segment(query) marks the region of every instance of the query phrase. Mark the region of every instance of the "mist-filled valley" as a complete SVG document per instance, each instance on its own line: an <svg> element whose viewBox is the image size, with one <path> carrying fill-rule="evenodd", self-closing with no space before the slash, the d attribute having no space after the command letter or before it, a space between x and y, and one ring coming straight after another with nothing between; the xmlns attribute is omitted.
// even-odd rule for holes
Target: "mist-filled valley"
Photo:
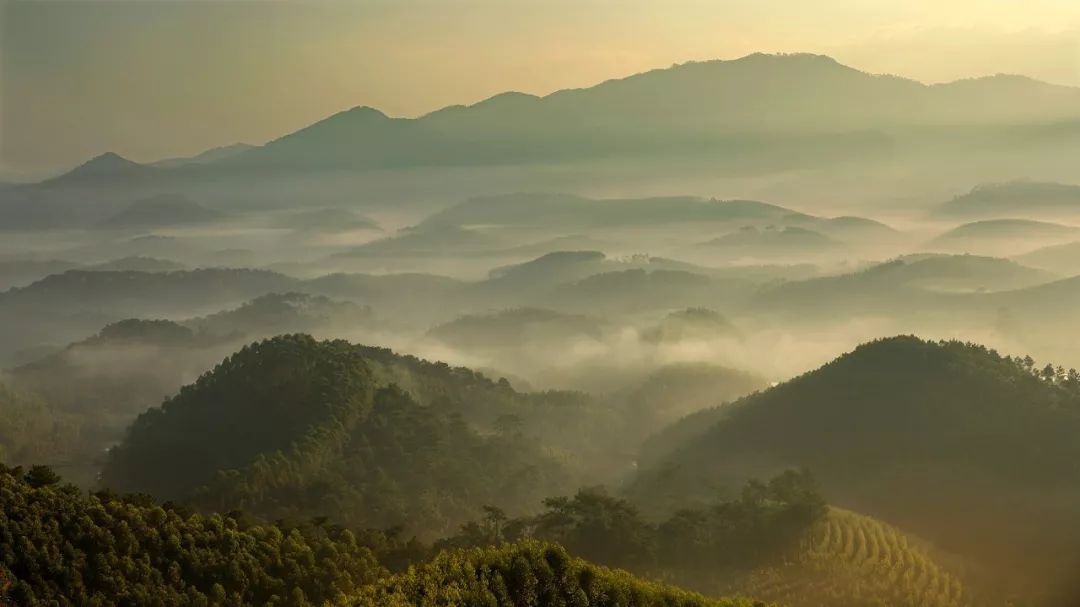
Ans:
<svg viewBox="0 0 1080 607"><path fill-rule="evenodd" d="M1007 74L935 84L856 70L821 54L755 54L734 60L690 62L541 96L512 92L406 119L356 106L257 146L228 141L199 155L138 162L109 151L43 178L0 185L0 605L821 606L1073 606L1080 600L1080 205L1080 89Z"/></svg>

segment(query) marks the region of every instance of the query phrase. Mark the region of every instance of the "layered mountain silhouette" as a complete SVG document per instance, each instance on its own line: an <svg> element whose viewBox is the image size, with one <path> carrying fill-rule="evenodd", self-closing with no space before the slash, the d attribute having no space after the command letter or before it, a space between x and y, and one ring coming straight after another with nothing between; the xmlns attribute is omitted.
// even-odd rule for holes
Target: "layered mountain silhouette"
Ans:
<svg viewBox="0 0 1080 607"><path fill-rule="evenodd" d="M194 164L202 164L219 161L224 159L257 147L251 144L239 143L221 146L206 150L192 156L171 158L161 160L153 163L153 166L164 167L168 168Z"/></svg>
<svg viewBox="0 0 1080 607"><path fill-rule="evenodd" d="M769 145L798 146L800 142L857 149L886 144L888 133L916 127L1011 127L1080 121L1080 89L1047 84L1019 76L994 76L931 86L900 77L872 75L845 66L828 57L808 54L778 55L756 54L737 59L687 63L605 82L589 88L560 91L541 97L510 91L469 106L450 106L415 119L390 117L376 109L362 106L347 110L263 145L206 162L182 163L178 171L261 169L362 169L545 162L646 154L715 154ZM68 181L120 161L115 155L102 156L61 178Z"/></svg>
<svg viewBox="0 0 1080 607"><path fill-rule="evenodd" d="M89 160L81 165L62 175L47 180L41 183L52 187L73 186L104 185L120 180L138 180L151 178L157 174L157 168L137 163L112 152L106 152Z"/></svg>
<svg viewBox="0 0 1080 607"><path fill-rule="evenodd" d="M979 185L966 194L958 196L943 204L935 210L935 215L942 217L959 217L985 219L999 219L1013 217L1029 218L1071 216L1080 215L1080 186L1049 182L1015 181L1004 183Z"/></svg>
<svg viewBox="0 0 1080 607"><path fill-rule="evenodd" d="M183 196L175 195L160 195L137 201L118 212L105 219L99 226L105 228L138 228L167 227L208 223L223 217L222 213L201 205Z"/></svg>

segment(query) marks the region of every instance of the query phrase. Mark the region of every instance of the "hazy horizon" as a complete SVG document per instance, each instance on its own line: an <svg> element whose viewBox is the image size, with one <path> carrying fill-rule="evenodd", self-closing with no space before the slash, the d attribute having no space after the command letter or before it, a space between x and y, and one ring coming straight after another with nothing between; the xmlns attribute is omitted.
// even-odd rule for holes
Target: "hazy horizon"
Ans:
<svg viewBox="0 0 1080 607"><path fill-rule="evenodd" d="M682 2L683 11L636 2L617 6L598 0L575 4L572 12L552 10L550 3L430 2L167 2L149 3L4 0L0 7L0 88L0 177L37 176L60 172L107 150L144 163L240 142L260 144L354 106L372 106L392 116L415 117L449 105L471 104L507 90L542 95L685 62L736 58L755 53L802 52L824 54L861 71L892 74L929 83L1010 72L1057 84L1080 86L1080 5L1054 0L1027 2L963 2L950 4L831 1L810 8L791 2Z"/></svg>

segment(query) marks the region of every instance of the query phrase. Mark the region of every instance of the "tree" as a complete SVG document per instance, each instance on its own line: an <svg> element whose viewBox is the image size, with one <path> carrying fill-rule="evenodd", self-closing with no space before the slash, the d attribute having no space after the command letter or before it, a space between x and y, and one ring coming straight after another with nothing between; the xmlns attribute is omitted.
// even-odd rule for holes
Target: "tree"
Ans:
<svg viewBox="0 0 1080 607"><path fill-rule="evenodd" d="M49 467L42 465L33 465L24 477L25 482L35 489L58 484L62 478Z"/></svg>

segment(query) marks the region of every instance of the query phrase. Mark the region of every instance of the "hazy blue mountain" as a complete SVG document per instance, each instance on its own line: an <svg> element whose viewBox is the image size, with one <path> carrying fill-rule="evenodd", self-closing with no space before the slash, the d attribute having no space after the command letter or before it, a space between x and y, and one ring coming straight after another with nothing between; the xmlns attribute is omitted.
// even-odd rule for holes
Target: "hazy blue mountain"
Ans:
<svg viewBox="0 0 1080 607"><path fill-rule="evenodd" d="M424 225L405 229L394 235L367 243L335 255L338 258L363 257L417 257L466 254L482 252L505 247L507 242L481 231L454 226Z"/></svg>
<svg viewBox="0 0 1080 607"><path fill-rule="evenodd" d="M768 228L761 229L752 226L748 226L700 244L701 247L708 249L710 253L728 258L755 258L759 259L786 258L797 259L836 251L844 246L839 242L814 230L796 227Z"/></svg>
<svg viewBox="0 0 1080 607"><path fill-rule="evenodd" d="M1080 275L1026 288L992 294L990 301L1001 307L1022 315L1025 321L1038 323L1050 327L1060 327L1065 326L1080 317L1080 310L1075 303L1080 300ZM1062 337L1070 334L1065 332Z"/></svg>
<svg viewBox="0 0 1080 607"><path fill-rule="evenodd" d="M1039 246L1074 239L1080 236L1080 228L1054 223L1022 219L993 219L968 223L952 229L933 239L927 246L933 250L942 250L973 253L1013 252L1017 250L1030 250Z"/></svg>
<svg viewBox="0 0 1080 607"><path fill-rule="evenodd" d="M119 181L146 180L150 179L161 174L159 169L134 162L112 152L106 152L59 176L43 181L40 185L52 187L91 186L110 185Z"/></svg>
<svg viewBox="0 0 1080 607"><path fill-rule="evenodd" d="M834 317L855 314L891 314L903 317L918 310L954 310L977 305L978 301L956 298L960 294L976 295L985 291L1022 289L1051 282L1056 278L1054 274L1021 265L1006 259L968 255L920 255L906 257L875 265L853 273L791 281L764 288L752 301L751 308L758 312L782 312L802 318Z"/></svg>
<svg viewBox="0 0 1080 607"><path fill-rule="evenodd" d="M603 270L607 258L604 253L597 251L561 251L547 254L523 263L495 268L489 274L490 281L509 286L524 287L545 284L549 286L556 284L580 279Z"/></svg>
<svg viewBox="0 0 1080 607"><path fill-rule="evenodd" d="M1052 245L1037 249L1016 257L1017 261L1030 266L1044 269L1064 275L1080 275L1080 242L1072 242L1064 244Z"/></svg>
<svg viewBox="0 0 1080 607"><path fill-rule="evenodd" d="M727 222L807 221L813 218L785 208L763 202L744 200L710 200L693 197L644 198L636 199L592 199L566 194L524 193L474 198L435 214L425 220L421 225L445 225L468 226L475 225L537 228L580 228L648 226L660 224Z"/></svg>
<svg viewBox="0 0 1080 607"><path fill-rule="evenodd" d="M131 256L115 259L89 266L85 266L81 269L100 271L125 271L148 272L167 272L188 269L185 265L170 260L141 256Z"/></svg>
<svg viewBox="0 0 1080 607"><path fill-rule="evenodd" d="M460 153L460 143L444 139L444 136L416 120L392 118L370 107L358 107L338 113L298 131L227 159L222 163L231 167L332 169L346 167L376 168L402 166L422 166L432 164L447 164L456 152Z"/></svg>
<svg viewBox="0 0 1080 607"><path fill-rule="evenodd" d="M466 315L438 326L428 332L428 336L456 348L467 350L534 347L557 345L563 346L581 340L600 340L604 331L604 323L600 319L578 314L568 314L540 308L514 308L488 314Z"/></svg>
<svg viewBox="0 0 1080 607"><path fill-rule="evenodd" d="M172 227L208 223L221 219L224 215L220 212L208 208L180 195L170 195L164 194L136 201L117 213L113 214L100 223L98 227L116 229Z"/></svg>
<svg viewBox="0 0 1080 607"><path fill-rule="evenodd" d="M825 235L843 242L854 243L872 242L876 243L897 241L902 234L895 229L881 222L866 218L850 216L842 216L813 222L810 227Z"/></svg>
<svg viewBox="0 0 1080 607"><path fill-rule="evenodd" d="M58 274L74 269L104 271L137 271L150 272L171 271L185 269L184 265L168 260L138 256L130 256L90 265L86 265L71 261L50 259L18 259L0 260L0 291L6 290L12 287L23 287L53 274Z"/></svg>
<svg viewBox="0 0 1080 607"><path fill-rule="evenodd" d="M706 308L689 308L669 313L655 325L643 329L640 333L642 340L653 343L675 343L685 340L708 340L720 338L739 338L740 334L737 328L725 317L716 311Z"/></svg>
<svg viewBox="0 0 1080 607"><path fill-rule="evenodd" d="M827 57L807 54L777 55L754 54L737 60L692 62L612 80L588 88L559 91L543 97L507 92L469 106L452 106L415 119L392 118L368 106L349 109L261 146L232 155L203 167L225 169L359 169L562 161L616 155L716 154L739 149L745 154L763 145L775 154L800 155L799 149L834 150L848 156L889 148L889 132L924 126L1003 126L1080 120L1080 89L1051 85L1020 77L998 76L930 86L898 77L870 75L842 65ZM178 168L188 171L199 166L190 164Z"/></svg>
<svg viewBox="0 0 1080 607"><path fill-rule="evenodd" d="M321 334L337 330L353 330L371 324L373 311L368 307L349 301L334 300L324 296L317 296L299 292L262 294L236 308L185 321L184 325L196 330L200 335L227 337L249 340L287 333L304 333Z"/></svg>
<svg viewBox="0 0 1080 607"><path fill-rule="evenodd" d="M187 271L162 272L110 271L91 271L73 270L49 276L28 286L0 293L0 308L34 308L40 313L48 309L79 309L106 308L122 314L121 309L146 305L165 310L183 310L186 305L219 307L233 301L241 301L269 292L286 290L299 282L294 279L268 271L244 269L200 269Z"/></svg>
<svg viewBox="0 0 1080 607"><path fill-rule="evenodd" d="M0 364L13 353L23 349L71 342L90 334L107 324L128 318L183 318L216 311L268 293L294 291L300 281L268 271L228 269L198 269L200 270L165 272L100 271L73 270L48 276L27 286L0 293Z"/></svg>
<svg viewBox="0 0 1080 607"><path fill-rule="evenodd" d="M1049 182L1016 181L1004 183L980 185L965 194L956 197L935 209L935 215L943 217L960 217L978 219L1061 217L1080 214L1080 186Z"/></svg>
<svg viewBox="0 0 1080 607"><path fill-rule="evenodd" d="M257 147L251 144L239 143L212 148L195 155L187 157L180 157L164 159L150 164L153 166L169 168L193 164L203 164L215 162L228 158Z"/></svg>
<svg viewBox="0 0 1080 607"><path fill-rule="evenodd" d="M341 232L357 230L382 230L376 222L353 211L342 208L323 208L284 213L274 219L272 225L277 228L316 232Z"/></svg>
<svg viewBox="0 0 1080 607"><path fill-rule="evenodd" d="M77 268L80 264L71 261L50 259L16 259L0 260L0 291L13 287L21 287L40 279L48 275L58 273Z"/></svg>
<svg viewBox="0 0 1080 607"><path fill-rule="evenodd" d="M557 286L546 295L544 300L547 305L565 309L595 313L636 312L694 307L727 306L745 300L757 287L747 279L726 277L718 278L691 271L636 267L629 269L613 270L591 275L581 280Z"/></svg>

